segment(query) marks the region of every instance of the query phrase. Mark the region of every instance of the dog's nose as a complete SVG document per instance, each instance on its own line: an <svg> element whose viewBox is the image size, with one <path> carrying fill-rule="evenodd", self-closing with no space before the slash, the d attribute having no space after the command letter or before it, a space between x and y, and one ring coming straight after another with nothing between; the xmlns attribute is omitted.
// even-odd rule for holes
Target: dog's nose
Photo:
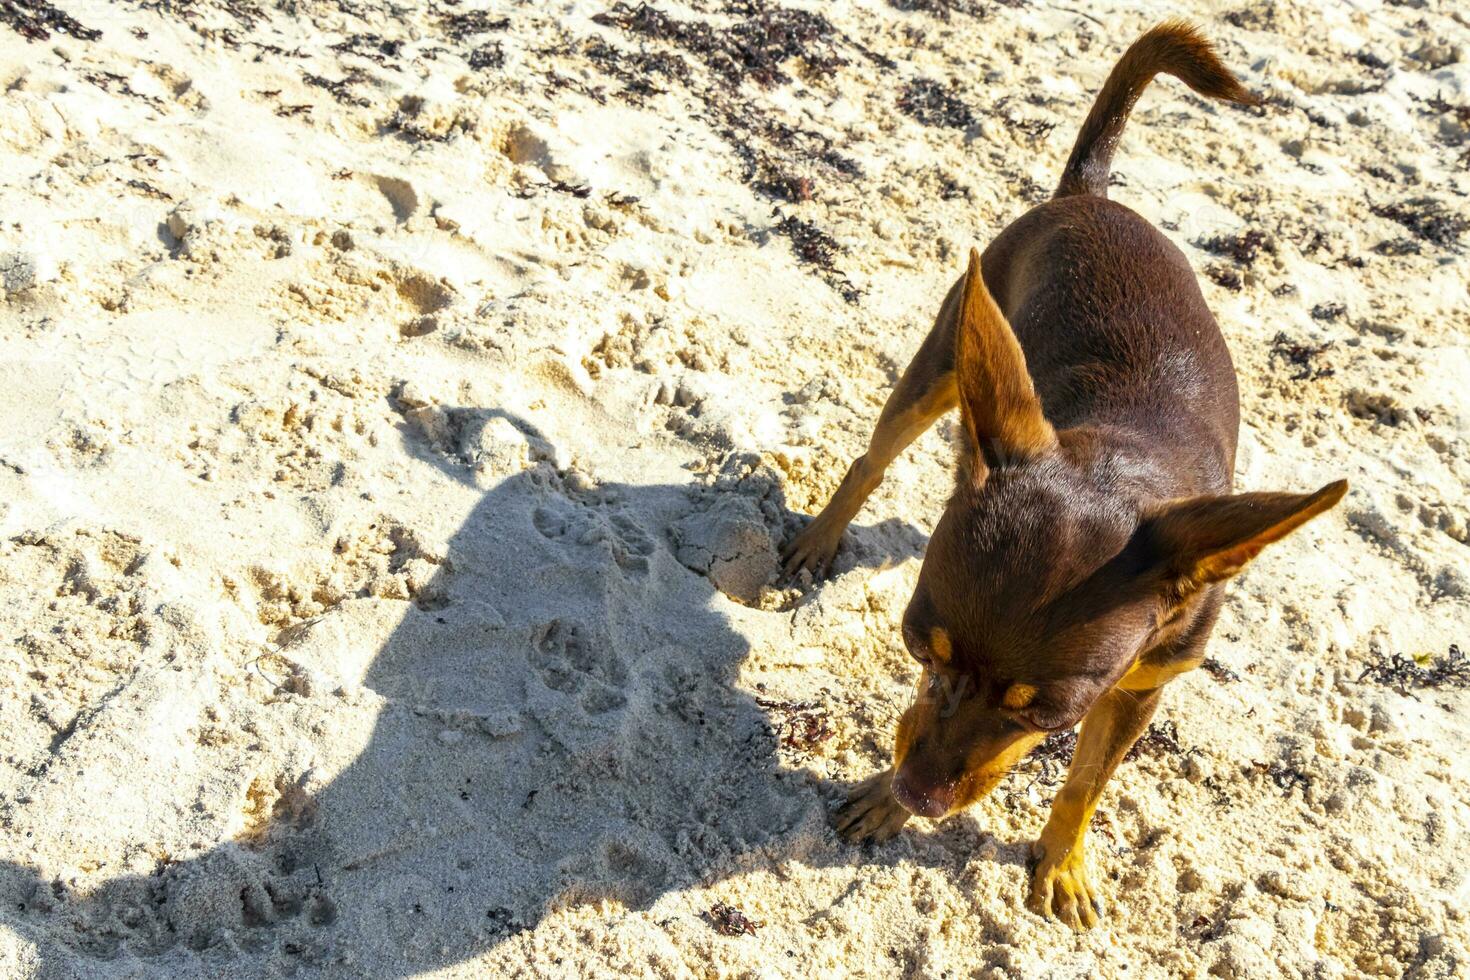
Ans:
<svg viewBox="0 0 1470 980"><path fill-rule="evenodd" d="M905 809L916 815L931 818L940 818L950 811L954 796L954 789L952 785L943 784L914 787L901 770L894 778L891 785L894 797Z"/></svg>

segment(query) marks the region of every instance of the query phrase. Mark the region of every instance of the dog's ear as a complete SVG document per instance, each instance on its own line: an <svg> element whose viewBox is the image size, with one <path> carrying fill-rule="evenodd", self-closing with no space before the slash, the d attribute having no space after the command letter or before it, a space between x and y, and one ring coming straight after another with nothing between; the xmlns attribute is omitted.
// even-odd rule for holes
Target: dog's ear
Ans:
<svg viewBox="0 0 1470 980"><path fill-rule="evenodd" d="M1057 445L1056 433L1044 416L1017 339L984 282L979 251L972 248L956 330L956 380L962 417L972 457L968 462L972 481L981 483L988 469L1008 459L1027 459L1045 454Z"/></svg>
<svg viewBox="0 0 1470 980"><path fill-rule="evenodd" d="M1311 494L1265 493L1195 497L1163 504L1146 516L1139 531L1150 554L1164 567L1164 573L1174 589L1182 594L1235 575L1264 548L1338 503L1348 490L1348 482L1339 480Z"/></svg>

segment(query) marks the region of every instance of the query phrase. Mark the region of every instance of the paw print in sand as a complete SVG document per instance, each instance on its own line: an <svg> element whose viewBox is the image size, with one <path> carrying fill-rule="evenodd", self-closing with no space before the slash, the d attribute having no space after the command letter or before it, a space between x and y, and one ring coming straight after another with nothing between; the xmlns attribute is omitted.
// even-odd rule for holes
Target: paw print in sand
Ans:
<svg viewBox="0 0 1470 980"><path fill-rule="evenodd" d="M532 514L532 522L538 532L548 539L567 539L579 545L603 547L618 566L625 571L642 573L648 571L648 561L655 549L655 542L636 522L623 513L569 502L537 507Z"/></svg>
<svg viewBox="0 0 1470 980"><path fill-rule="evenodd" d="M530 659L548 688L576 697L585 711L592 715L602 714L620 707L627 701L624 693L628 680L626 667L612 650L608 637L589 637L584 629L576 624L562 620L553 620L542 628L534 638Z"/></svg>

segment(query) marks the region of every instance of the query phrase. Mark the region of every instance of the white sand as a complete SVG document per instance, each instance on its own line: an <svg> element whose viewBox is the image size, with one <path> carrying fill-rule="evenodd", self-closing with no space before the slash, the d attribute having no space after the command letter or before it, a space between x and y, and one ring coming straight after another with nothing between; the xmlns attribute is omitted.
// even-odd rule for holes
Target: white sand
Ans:
<svg viewBox="0 0 1470 980"><path fill-rule="evenodd" d="M101 38L29 41L0 25L0 824L0 976L440 975L875 976L1466 976L1470 694L1359 679L1380 656L1434 657L1470 644L1468 243L1422 241L1371 207L1430 196L1463 223L1470 169L1469 17L1451 0L1127 5L960 4L948 19L879 2L819 5L841 34L712 107L720 71L681 47L591 21L608 3L491 4L486 30L457 39L442 18L468 7L303 2L276 9L68 1L65 8ZM836 840L826 821L848 784L882 767L914 674L895 630L948 485L947 421L903 458L854 526L832 582L786 594L763 588L780 535L830 494L973 244L981 244L1054 184L1080 119L1121 48L1153 21L1181 12L1200 22L1252 88L1274 99L1264 115L1206 104L1164 79L1143 98L1118 154L1116 198L1163 226L1200 269L1234 270L1238 291L1201 279L1236 356L1244 399L1240 487L1305 490L1345 475L1355 487L1343 506L1270 551L1235 585L1211 651L1226 670L1173 684L1160 714L1189 754L1148 751L1114 779L1092 828L1092 865L1111 907L1102 927L1080 936L1024 911L1024 855L1055 788L1021 777L967 814L864 851ZM919 77L945 83L974 116L968 129L926 125L899 109L901 91ZM778 215L808 219L841 247L831 275L798 262ZM754 189L735 146L749 140L798 180L780 203ZM834 735L807 749L771 732L804 698L820 703ZM1255 229L1271 243L1246 267L1197 244ZM750 128L776 120L801 130L806 162L787 162ZM722 901L764 924L752 936L722 937L702 915ZM1276 335L1323 345L1308 379L1271 348ZM658 8L725 27L744 21L713 0ZM684 81L629 62L636 53L684 59ZM639 106L609 69L654 82ZM858 175L811 161L828 144ZM1416 241L1418 255L1374 251L1394 240Z"/></svg>

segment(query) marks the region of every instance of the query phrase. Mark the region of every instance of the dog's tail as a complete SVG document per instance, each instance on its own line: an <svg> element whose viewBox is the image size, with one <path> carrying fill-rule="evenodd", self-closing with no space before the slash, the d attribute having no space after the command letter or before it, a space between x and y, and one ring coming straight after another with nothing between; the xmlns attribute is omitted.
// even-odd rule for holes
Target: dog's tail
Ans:
<svg viewBox="0 0 1470 980"><path fill-rule="evenodd" d="M1192 25L1173 19L1152 28L1131 45L1113 69L1084 121L1054 197L1082 194L1106 197L1112 156L1133 105L1156 74L1162 72L1178 78L1199 94L1245 105L1258 104L1260 100L1243 87L1219 59L1212 46Z"/></svg>

